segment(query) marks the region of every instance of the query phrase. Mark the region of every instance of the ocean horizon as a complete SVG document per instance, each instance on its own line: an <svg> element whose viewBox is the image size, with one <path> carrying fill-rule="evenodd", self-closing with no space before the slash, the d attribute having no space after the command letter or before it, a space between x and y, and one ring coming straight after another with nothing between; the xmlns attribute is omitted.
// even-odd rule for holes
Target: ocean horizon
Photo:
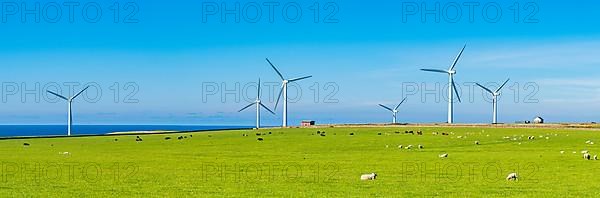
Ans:
<svg viewBox="0 0 600 198"><path fill-rule="evenodd" d="M101 135L118 132L150 131L205 131L220 130L241 129L254 128L251 126L237 126L215 125L72 125L72 135ZM18 137L41 136L59 136L67 134L67 125L0 125L0 137L6 138L7 137Z"/></svg>

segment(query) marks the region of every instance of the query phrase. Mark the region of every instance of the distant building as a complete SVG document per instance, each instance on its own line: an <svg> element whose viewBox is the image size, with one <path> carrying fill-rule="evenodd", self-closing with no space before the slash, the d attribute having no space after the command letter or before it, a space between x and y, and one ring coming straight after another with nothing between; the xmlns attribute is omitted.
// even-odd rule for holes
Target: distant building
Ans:
<svg viewBox="0 0 600 198"><path fill-rule="evenodd" d="M313 126L315 125L315 121L309 120L303 120L302 122L301 120L301 125L302 127Z"/></svg>
<svg viewBox="0 0 600 198"><path fill-rule="evenodd" d="M533 123L536 124L543 124L544 123L544 119L543 118L538 116L539 117L535 117L533 120Z"/></svg>

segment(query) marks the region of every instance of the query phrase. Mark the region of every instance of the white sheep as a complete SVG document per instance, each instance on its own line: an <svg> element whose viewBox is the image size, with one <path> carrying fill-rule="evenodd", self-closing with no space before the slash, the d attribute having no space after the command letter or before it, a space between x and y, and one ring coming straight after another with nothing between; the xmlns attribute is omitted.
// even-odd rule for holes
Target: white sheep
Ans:
<svg viewBox="0 0 600 198"><path fill-rule="evenodd" d="M411 145L409 145L405 148L408 149L412 149L413 146Z"/></svg>
<svg viewBox="0 0 600 198"><path fill-rule="evenodd" d="M591 159L591 155L589 153L585 153L583 156L584 159L586 160L590 160Z"/></svg>
<svg viewBox="0 0 600 198"><path fill-rule="evenodd" d="M598 159L597 155L594 155L593 158L593 160L598 160Z"/></svg>
<svg viewBox="0 0 600 198"><path fill-rule="evenodd" d="M589 153L589 151L585 150L581 151L582 155L583 154Z"/></svg>
<svg viewBox="0 0 600 198"><path fill-rule="evenodd" d="M447 155L449 154L445 153L438 156L441 158L446 158L449 156Z"/></svg>
<svg viewBox="0 0 600 198"><path fill-rule="evenodd" d="M564 154L566 152L564 151L560 151L561 154Z"/></svg>
<svg viewBox="0 0 600 198"><path fill-rule="evenodd" d="M399 145L398 148L399 149L403 149L403 145Z"/></svg>
<svg viewBox="0 0 600 198"><path fill-rule="evenodd" d="M419 150L420 149L424 149L424 146L422 145L418 145Z"/></svg>
<svg viewBox="0 0 600 198"><path fill-rule="evenodd" d="M476 146L477 145L480 145L480 142L479 141L475 141Z"/></svg>
<svg viewBox="0 0 600 198"><path fill-rule="evenodd" d="M517 173L510 173L506 178L507 181L514 181L518 180L518 176Z"/></svg>
<svg viewBox="0 0 600 198"><path fill-rule="evenodd" d="M377 176L377 174L376 173L373 173L369 174L365 174L361 175L361 180L364 181L371 180L375 180Z"/></svg>

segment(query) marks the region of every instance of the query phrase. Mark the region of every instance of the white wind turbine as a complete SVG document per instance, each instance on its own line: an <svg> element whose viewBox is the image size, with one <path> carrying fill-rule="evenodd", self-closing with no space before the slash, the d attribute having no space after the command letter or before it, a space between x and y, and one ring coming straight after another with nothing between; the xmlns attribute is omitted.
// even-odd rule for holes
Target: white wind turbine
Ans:
<svg viewBox="0 0 600 198"><path fill-rule="evenodd" d="M72 101L89 88L89 86L88 86L75 95L69 98L63 96L54 92L47 90L47 92L52 94L68 102L68 136L71 136L72 120Z"/></svg>
<svg viewBox="0 0 600 198"><path fill-rule="evenodd" d="M396 124L397 122L397 113L399 112L398 109L401 105L402 104L405 102L406 98L405 98L393 109L392 109L382 104L380 104L378 105L392 112L393 118L393 122L391 123Z"/></svg>
<svg viewBox="0 0 600 198"><path fill-rule="evenodd" d="M430 69L420 69L423 71L445 73L449 75L448 94L448 124L452 124L454 120L453 117L453 103L454 101L453 98L455 92L459 102L461 102L461 100L457 90L456 87L454 80L454 75L456 74L456 70L454 70L455 67L461 56L463 52L466 47L466 43L460 52L457 56L448 70Z"/></svg>
<svg viewBox="0 0 600 198"><path fill-rule="evenodd" d="M493 120L492 124L497 124L497 108L498 96L500 96L500 90L508 83L510 79L508 79L495 91L493 91L485 87L478 83L476 83L477 85L486 91L490 93L493 97Z"/></svg>
<svg viewBox="0 0 600 198"><path fill-rule="evenodd" d="M261 93L261 85L260 80L259 78L257 88L258 92L256 100L252 103L238 111L239 112L243 111L254 105L256 105L256 128L259 129L260 127L260 108L262 107L266 109L268 111L273 114L276 114L264 105L262 103L260 99Z"/></svg>
<svg viewBox="0 0 600 198"><path fill-rule="evenodd" d="M275 105L275 110L276 110L280 99L283 94L283 122L282 126L286 128L288 124L287 117L287 111L288 113L287 105L288 101L287 97L287 93L288 83L298 81L309 78L313 77L312 76L308 76L297 78L289 79L289 80L284 78L284 77L278 69L272 64L268 58L267 57L267 61L276 72L281 79L282 81L282 87L280 93L279 93L277 101Z"/></svg>

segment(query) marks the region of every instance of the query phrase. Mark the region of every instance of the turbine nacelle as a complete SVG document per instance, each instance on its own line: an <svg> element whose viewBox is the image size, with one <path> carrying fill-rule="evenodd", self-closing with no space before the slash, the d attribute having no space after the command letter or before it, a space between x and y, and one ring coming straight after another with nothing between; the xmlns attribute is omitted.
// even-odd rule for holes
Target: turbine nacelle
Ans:
<svg viewBox="0 0 600 198"><path fill-rule="evenodd" d="M447 72L449 73L447 74L454 75L458 72L456 70L452 70Z"/></svg>

